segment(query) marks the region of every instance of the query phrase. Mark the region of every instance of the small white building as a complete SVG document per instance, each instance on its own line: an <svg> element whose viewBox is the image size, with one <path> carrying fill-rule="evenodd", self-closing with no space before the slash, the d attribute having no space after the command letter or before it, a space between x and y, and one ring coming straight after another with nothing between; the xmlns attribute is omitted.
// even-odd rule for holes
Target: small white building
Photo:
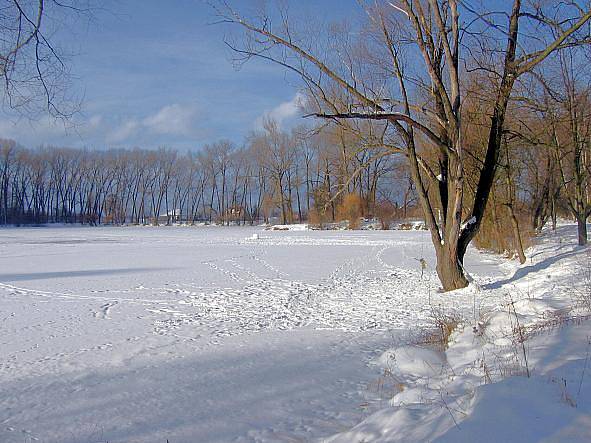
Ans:
<svg viewBox="0 0 591 443"><path fill-rule="evenodd" d="M180 209L173 209L175 210L170 210L166 213L158 215L158 223L161 224L165 224L169 222L170 220L170 223L177 223L181 221L182 221L182 214Z"/></svg>

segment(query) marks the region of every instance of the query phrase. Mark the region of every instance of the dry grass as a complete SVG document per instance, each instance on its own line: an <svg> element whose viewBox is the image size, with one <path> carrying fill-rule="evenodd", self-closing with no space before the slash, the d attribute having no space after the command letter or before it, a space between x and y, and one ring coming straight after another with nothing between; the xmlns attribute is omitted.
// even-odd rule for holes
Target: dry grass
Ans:
<svg viewBox="0 0 591 443"><path fill-rule="evenodd" d="M404 390L405 386L393 373L389 368L385 368L380 376L375 380L369 383L367 387L368 392L377 397L380 401L393 399L392 398L396 395ZM369 402L361 405L363 407L369 406Z"/></svg>
<svg viewBox="0 0 591 443"><path fill-rule="evenodd" d="M416 343L416 344L429 346L438 350L443 351L448 349L450 337L462 321L459 315L452 313L446 313L440 310L433 309L431 313L431 318L432 326L425 329L420 335Z"/></svg>
<svg viewBox="0 0 591 443"><path fill-rule="evenodd" d="M503 253L507 254L511 257L515 255L516 247L509 211L503 206L497 205L494 212L495 218L492 214L492 210L488 209L480 227L479 231L474 240L475 247L499 253ZM524 214L519 214L518 219L522 240L524 250L531 246L534 233L531 229L528 217ZM493 205L490 202L489 206Z"/></svg>

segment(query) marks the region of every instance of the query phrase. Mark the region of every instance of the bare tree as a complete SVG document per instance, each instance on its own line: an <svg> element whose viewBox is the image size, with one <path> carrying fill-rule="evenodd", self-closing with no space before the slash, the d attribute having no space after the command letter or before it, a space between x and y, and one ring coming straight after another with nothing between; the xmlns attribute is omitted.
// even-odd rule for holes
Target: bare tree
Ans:
<svg viewBox="0 0 591 443"><path fill-rule="evenodd" d="M587 219L591 214L591 196L589 190L591 183L591 83L587 68L583 66L575 66L573 54L570 50L561 54L559 58L561 87L559 92L553 94L549 97L554 106L550 105L547 116L552 128L552 144L555 149L556 162L568 206L577 223L578 229L578 245L586 245L588 240L587 225Z"/></svg>
<svg viewBox="0 0 591 443"><path fill-rule="evenodd" d="M479 230L492 187L499 158L508 105L516 81L534 69L553 52L588 41L585 25L591 16L591 10L574 2L562 2L559 9L536 4L528 8L519 0L514 0L509 10L474 9L465 2L454 0L402 0L364 8L370 20L365 32L356 31L360 39L350 44L352 32L344 32L337 38L318 29L310 36L296 34L286 8L280 8L276 15L259 11L254 19L248 19L224 2L217 4L216 10L221 22L238 26L245 32L241 46L229 43L243 61L256 57L272 61L299 75L310 92L317 117L334 120L353 119L386 121L398 140L391 152L401 152L407 157L421 206L431 234L437 257L437 271L444 290L452 290L468 285L462 263L466 248ZM487 71L495 80L495 97L491 111L487 142L472 203L466 206L464 175L465 152L462 137L462 72L473 69ZM374 75L366 70L369 64L360 62L359 53L370 54L389 63L388 75ZM328 43L322 47L319 35L325 36ZM560 23L560 33L554 34L556 23ZM530 34L535 27L536 37Z"/></svg>
<svg viewBox="0 0 591 443"><path fill-rule="evenodd" d="M281 219L284 224L292 222L292 202L290 192L290 172L294 164L295 156L295 143L293 139L281 131L275 121L268 119L264 122L264 131L258 134L253 135L251 142L258 160L265 170L273 184L274 194L281 213Z"/></svg>
<svg viewBox="0 0 591 443"><path fill-rule="evenodd" d="M30 119L46 112L55 117L66 119L70 117L78 110L80 101L72 92L72 79L66 53L61 49L56 37L56 32L72 21L91 17L90 1L66 0L9 0L0 8L0 78L3 88L3 100L6 107Z"/></svg>

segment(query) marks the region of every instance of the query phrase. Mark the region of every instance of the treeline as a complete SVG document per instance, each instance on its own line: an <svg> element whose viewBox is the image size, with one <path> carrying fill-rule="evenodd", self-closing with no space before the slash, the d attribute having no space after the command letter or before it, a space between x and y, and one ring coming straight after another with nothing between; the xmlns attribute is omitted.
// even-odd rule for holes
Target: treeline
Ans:
<svg viewBox="0 0 591 443"><path fill-rule="evenodd" d="M240 147L226 140L217 142L193 151L130 149L91 150L53 147L26 148L11 140L0 140L0 225L57 223L104 224L161 224L186 223L253 224L272 220L285 224L304 221L320 224L346 220L355 228L359 217L378 218L385 229L393 219L404 219L409 216L422 217L408 163L383 137L384 125L342 124L318 128L300 127L288 132L282 130L272 121L266 121L263 130L250 134ZM589 116L589 90L581 90L550 101L548 95L532 96L530 106L514 106L505 134L487 212L476 240L479 246L499 251L514 251L524 259L523 250L529 236L538 232L550 221L555 225L558 215L579 221L581 242L586 238L586 221L591 210L591 120ZM466 162L466 200L473 200L486 136L482 129L489 116L479 108L486 102L482 95L472 94L465 104L464 137L469 158ZM424 155L427 164L437 164L437 159Z"/></svg>
<svg viewBox="0 0 591 443"><path fill-rule="evenodd" d="M226 140L210 144L195 151L128 149L92 150L51 147L25 148L10 140L0 140L0 225L56 223L107 224L154 224L193 223L250 224L273 220L285 224L304 221L320 224L347 219L353 228L361 217L378 218L387 229L391 220L414 216L423 217L407 160L384 137L386 125L349 123L317 128L299 127L288 132L282 130L272 121L266 121L263 130L250 134L240 147ZM582 88L563 95L532 92L527 107L520 103L512 106L487 210L476 240L479 246L499 251L514 251L524 260L523 250L529 236L538 232L550 221L555 225L558 215L579 221L579 242L586 241L586 221L591 211L591 121L589 113L590 90ZM486 95L474 93L466 100L463 135L467 154L465 200L473 200L486 141ZM439 160L424 153L425 171Z"/></svg>
<svg viewBox="0 0 591 443"><path fill-rule="evenodd" d="M153 150L138 149L94 150L48 147L28 149L11 140L0 141L0 224L76 223L91 224L160 224L208 222L242 224L268 221L273 216L283 223L301 222L310 218L320 221L335 221L342 212L339 208L346 196L354 195L359 205L359 215L372 216L378 204L394 212L399 205L404 213L413 203L412 187L404 169L394 158L377 155L374 149L359 149L359 142L341 131L311 132L302 127L289 132L281 131L273 121L266 121L264 130L251 134L240 148L229 141L219 141L192 152L185 152L164 148Z"/></svg>

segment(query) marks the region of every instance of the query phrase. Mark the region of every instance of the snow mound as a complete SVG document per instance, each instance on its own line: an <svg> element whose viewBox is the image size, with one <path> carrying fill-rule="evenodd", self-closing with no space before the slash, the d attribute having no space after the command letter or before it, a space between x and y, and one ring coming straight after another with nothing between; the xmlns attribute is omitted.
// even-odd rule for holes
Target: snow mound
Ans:
<svg viewBox="0 0 591 443"><path fill-rule="evenodd" d="M495 384L484 385L477 388L472 402L470 415L458 426L453 427L434 442L440 443L481 442L479 443L510 442L588 442L591 435L591 422L589 411L569 405L561 389L560 383L556 383L543 377L529 379L522 377L514 377Z"/></svg>
<svg viewBox="0 0 591 443"><path fill-rule="evenodd" d="M381 368L387 368L398 373L417 378L424 377L431 377L440 374L446 365L444 356L439 352L421 347L415 346L402 346L385 352L375 361Z"/></svg>

